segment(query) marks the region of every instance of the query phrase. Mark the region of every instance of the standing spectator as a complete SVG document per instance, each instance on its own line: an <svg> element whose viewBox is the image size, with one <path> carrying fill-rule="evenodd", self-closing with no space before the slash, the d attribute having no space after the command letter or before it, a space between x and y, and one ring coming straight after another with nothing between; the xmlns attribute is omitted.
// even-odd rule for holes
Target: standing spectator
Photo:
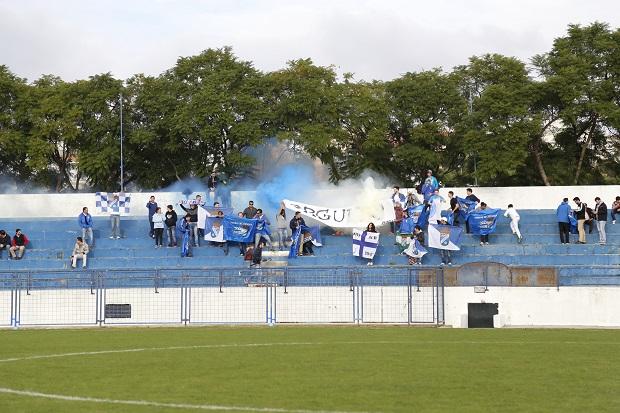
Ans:
<svg viewBox="0 0 620 413"><path fill-rule="evenodd" d="M87 255L89 252L89 246L83 241L83 237L77 237L73 250L71 257L71 263L72 261L71 267L76 269L77 260L82 258L82 268L86 269L87 263Z"/></svg>
<svg viewBox="0 0 620 413"><path fill-rule="evenodd" d="M612 204L611 212L612 224L616 224L616 214L620 213L620 196L616 196L615 200Z"/></svg>
<svg viewBox="0 0 620 413"><path fill-rule="evenodd" d="M377 232L375 226L373 222L371 222L367 225L366 232L369 233L375 233ZM372 259L371 258L367 264L369 266L375 265L374 264L374 256ZM401 209L402 211L402 208Z"/></svg>
<svg viewBox="0 0 620 413"><path fill-rule="evenodd" d="M450 207L449 209L450 213L453 215L453 220L452 225L457 226L459 225L459 212L460 207L458 202L455 196L453 191L449 191L448 194Z"/></svg>
<svg viewBox="0 0 620 413"><path fill-rule="evenodd" d="M118 195L114 195L112 203L109 205L111 222L112 231L111 232L110 239L117 238L115 239L120 239L120 203Z"/></svg>
<svg viewBox="0 0 620 413"><path fill-rule="evenodd" d="M192 257L192 245L191 238L193 231L191 224L192 215L188 213L180 222L178 227L179 231L182 235L181 244L181 257Z"/></svg>
<svg viewBox="0 0 620 413"><path fill-rule="evenodd" d="M256 248L263 238L271 247L272 243L270 237L270 231L269 229L270 223L266 216L263 213L262 209L257 209L254 219L257 219L255 238L255 246Z"/></svg>
<svg viewBox="0 0 620 413"><path fill-rule="evenodd" d="M485 235L480 235L480 245L489 245L489 235L487 234ZM481 202L479 207L478 210L486 210L487 206L488 205L484 202Z"/></svg>
<svg viewBox="0 0 620 413"><path fill-rule="evenodd" d="M150 227L149 235L151 238L155 238L154 229L154 224L152 219L158 208L158 206L156 202L155 201L155 196L150 196L149 200L146 205L146 207L148 210L149 223Z"/></svg>
<svg viewBox="0 0 620 413"><path fill-rule="evenodd" d="M20 229L16 229L15 235L13 236L11 244L9 251L11 258L19 260L23 258L24 251L29 242L29 241L25 234L22 233Z"/></svg>
<svg viewBox="0 0 620 413"><path fill-rule="evenodd" d="M400 193L400 189L399 186L394 186L393 189L393 194L391 198L394 205L396 202L400 203L402 209L405 206L406 202L406 197L404 194Z"/></svg>
<svg viewBox="0 0 620 413"><path fill-rule="evenodd" d="M435 189L433 194L429 200L430 215L428 222L434 224L439 224L442 218L441 215L441 203L444 202L443 198L439 194L439 190Z"/></svg>
<svg viewBox="0 0 620 413"><path fill-rule="evenodd" d="M288 247L286 245L287 233L287 227L288 223L286 217L286 211L285 207L283 203L281 203L280 208L276 216L276 225L278 238L278 242L280 250L284 250Z"/></svg>
<svg viewBox="0 0 620 413"><path fill-rule="evenodd" d="M78 217L78 222L82 230L82 239L86 240L86 236L88 233L90 240L90 245L94 247L93 222L92 216L89 213L87 207L83 207L82 212Z"/></svg>
<svg viewBox="0 0 620 413"><path fill-rule="evenodd" d="M433 192L438 189L439 189L439 184L437 180L433 175L432 170L427 170L426 175L427 175L425 179L424 183L431 186L433 191Z"/></svg>
<svg viewBox="0 0 620 413"><path fill-rule="evenodd" d="M564 198L561 204L557 207L556 212L556 218L558 222L559 227L560 239L562 244L569 244L570 226L570 221L569 216L571 212L571 208L569 204L569 198Z"/></svg>
<svg viewBox="0 0 620 413"><path fill-rule="evenodd" d="M238 242L240 254L242 256L244 256L246 251L246 244L242 242ZM240 218L244 218L244 213L242 212L238 212L238 217Z"/></svg>
<svg viewBox="0 0 620 413"><path fill-rule="evenodd" d="M421 203L420 199L417 196L413 191L409 191L405 202L405 209L406 209L417 206Z"/></svg>
<svg viewBox="0 0 620 413"><path fill-rule="evenodd" d="M156 248L159 248L163 246L163 237L164 225L165 217L161 210L161 207L157 207L156 211L151 218L154 230L154 235Z"/></svg>
<svg viewBox="0 0 620 413"><path fill-rule="evenodd" d="M577 243L586 244L586 237L584 225L587 218L588 220L587 205L580 201L579 197L576 197L572 200L577 204L577 209L574 210L578 225L576 226L578 227L579 239Z"/></svg>
<svg viewBox="0 0 620 413"><path fill-rule="evenodd" d="M243 212L243 216L248 219L253 219L256 214L257 210L254 206L254 202L249 200L248 207L245 208Z"/></svg>
<svg viewBox="0 0 620 413"><path fill-rule="evenodd" d="M7 234L5 230L0 230L0 252L8 247L10 248L11 244L11 240L9 235Z"/></svg>
<svg viewBox="0 0 620 413"><path fill-rule="evenodd" d="M480 199L475 195L474 196L473 191L471 188L467 188L466 191L467 195L466 198L467 200L476 202L477 204L480 203ZM470 233L469 223L467 219L466 222L466 233Z"/></svg>
<svg viewBox="0 0 620 413"><path fill-rule="evenodd" d="M190 218L189 223L190 231L190 235L191 241L194 247L198 247L199 245L198 222L198 205L195 203L190 204L188 209L181 203L179 203L180 207L185 211Z"/></svg>
<svg viewBox="0 0 620 413"><path fill-rule="evenodd" d="M209 177L207 183L207 184L209 191L209 196L211 200L215 201L216 197L217 189L218 183L219 185L219 180L217 176L215 171L213 171Z"/></svg>
<svg viewBox="0 0 620 413"><path fill-rule="evenodd" d="M511 220L510 225L513 234L517 236L518 243L522 243L522 236L520 232L519 227L520 216L517 211L514 207L513 204L509 204L507 209L504 214L504 217L508 217Z"/></svg>
<svg viewBox="0 0 620 413"><path fill-rule="evenodd" d="M596 220L597 229L599 233L599 245L606 245L606 233L607 211L607 207L605 203L601 201L600 197L596 197L595 200L594 217Z"/></svg>
<svg viewBox="0 0 620 413"><path fill-rule="evenodd" d="M394 234L396 230L400 225L404 217L404 211L400 202L396 201L393 205L395 218L393 222L390 223L391 231Z"/></svg>
<svg viewBox="0 0 620 413"><path fill-rule="evenodd" d="M177 247L176 232L176 225L178 218L177 214L174 209L172 205L167 205L167 210L165 214L165 222L167 233L168 243L168 247Z"/></svg>
<svg viewBox="0 0 620 413"><path fill-rule="evenodd" d="M294 216L291 220L289 224L290 229L291 229L294 237L296 231L298 227L302 227L306 226L305 222L301 215L301 212L297 211ZM308 241L304 241L306 240L305 234L302 233L300 236L301 237L300 241L302 246L302 253L298 255L314 255L313 250L311 236Z"/></svg>

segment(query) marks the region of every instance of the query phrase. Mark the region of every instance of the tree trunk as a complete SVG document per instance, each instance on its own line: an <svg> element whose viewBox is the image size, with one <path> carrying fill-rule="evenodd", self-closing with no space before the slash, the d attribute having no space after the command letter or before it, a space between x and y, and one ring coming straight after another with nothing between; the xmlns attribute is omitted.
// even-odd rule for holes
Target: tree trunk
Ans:
<svg viewBox="0 0 620 413"><path fill-rule="evenodd" d="M536 167L545 186L551 186L547 175L543 165L542 160L540 153L539 145L538 141L533 144L531 148L535 163Z"/></svg>
<svg viewBox="0 0 620 413"><path fill-rule="evenodd" d="M597 124L597 116L595 115L592 120L592 123L589 130L586 140L582 146L578 162L574 180L573 184L577 186L586 152L587 148L590 143Z"/></svg>

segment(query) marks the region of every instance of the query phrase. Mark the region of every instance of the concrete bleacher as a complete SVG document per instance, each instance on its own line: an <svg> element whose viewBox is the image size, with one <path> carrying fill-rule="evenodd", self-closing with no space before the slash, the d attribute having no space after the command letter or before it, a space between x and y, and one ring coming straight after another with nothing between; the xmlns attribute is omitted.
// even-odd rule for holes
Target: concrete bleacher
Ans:
<svg viewBox="0 0 620 413"><path fill-rule="evenodd" d="M463 234L461 251L453 253L452 261L454 266L475 262L492 262L515 266L542 266L559 268L560 283L564 285L605 284L620 285L620 225L607 224L607 246L598 245L598 234L595 227L592 234L587 234L587 245L574 244L560 245L554 210L521 210L521 229L525 241L520 245L511 233L507 219L500 217L496 232L490 236L490 245L479 246L479 236ZM146 217L126 217L121 221L122 239L109 239L109 220L103 217L95 217L95 247L89 255L88 269L93 270L120 269L139 269L198 267L247 267L236 246L231 246L229 255L225 255L223 248L212 246L202 240L201 247L194 249L192 258L181 258L178 248L154 248L154 239L148 238L148 223ZM70 268L69 259L76 236L82 235L75 218L15 219L0 220L0 226L13 236L15 228L21 228L31 241L23 260L8 260L8 251L3 251L0 271L15 270L65 270ZM315 256L290 259L287 265L295 267L365 265L367 261L351 256L351 235L335 236L330 228L324 228L322 232L323 247L315 248ZM382 231L381 244L374 262L376 266L407 265L407 259L394 244L394 236ZM439 254L431 249L423 260L423 265L436 266L440 264ZM277 254L268 266L286 265L286 258ZM577 235L571 235L571 242L577 241Z"/></svg>

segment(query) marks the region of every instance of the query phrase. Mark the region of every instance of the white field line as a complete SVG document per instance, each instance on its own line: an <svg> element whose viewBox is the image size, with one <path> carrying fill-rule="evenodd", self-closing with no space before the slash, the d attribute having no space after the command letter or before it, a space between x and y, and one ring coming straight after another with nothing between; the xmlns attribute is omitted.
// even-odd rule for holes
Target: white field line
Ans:
<svg viewBox="0 0 620 413"><path fill-rule="evenodd" d="M216 344L180 346L158 347L150 347L140 348L107 350L80 352L73 352L8 358L4 359L0 359L0 363L16 362L21 361L81 356L126 353L132 353L152 351L187 350L189 349L230 348L265 347L282 346L309 346L332 345L388 345L392 344L403 345L421 345L426 344L430 345L443 344L493 345L512 345L516 344L521 345L527 344L540 345L558 344L577 345L620 345L620 342L598 342L576 341L469 341L443 341L433 340L431 341L371 341L317 342L278 342L272 343Z"/></svg>
<svg viewBox="0 0 620 413"><path fill-rule="evenodd" d="M160 407L178 409L183 409L223 411L252 412L277 413L363 413L361 412L330 411L320 410L292 409L262 407L232 406L226 406L203 404L167 403L142 400L122 400L102 398L84 397L45 393L23 390L18 390L0 387L0 393L31 397L66 401L77 402L84 402L106 404L129 405L137 406Z"/></svg>

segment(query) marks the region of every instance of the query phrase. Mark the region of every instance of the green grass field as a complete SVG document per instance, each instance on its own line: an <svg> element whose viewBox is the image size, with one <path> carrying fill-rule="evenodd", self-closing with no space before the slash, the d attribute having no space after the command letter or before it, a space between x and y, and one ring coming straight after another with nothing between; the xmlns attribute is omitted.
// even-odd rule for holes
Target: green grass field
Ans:
<svg viewBox="0 0 620 413"><path fill-rule="evenodd" d="M620 330L469 330L393 327L278 327L116 328L73 330L0 330L0 412L177 412L202 410L244 412L418 412L422 411L497 412L620 412Z"/></svg>

